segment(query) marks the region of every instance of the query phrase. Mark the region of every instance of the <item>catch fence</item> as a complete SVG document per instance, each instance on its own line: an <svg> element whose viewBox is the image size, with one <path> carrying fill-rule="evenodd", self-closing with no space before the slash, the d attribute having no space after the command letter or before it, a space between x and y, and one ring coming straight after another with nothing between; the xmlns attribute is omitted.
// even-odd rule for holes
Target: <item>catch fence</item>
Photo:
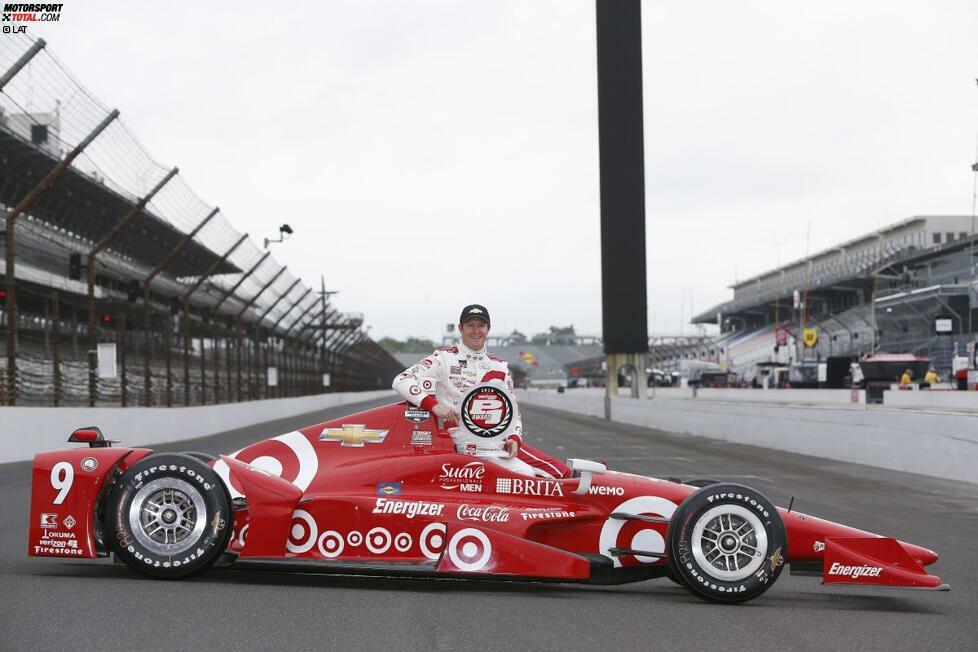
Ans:
<svg viewBox="0 0 978 652"><path fill-rule="evenodd" d="M155 160L116 111L89 92L43 42L23 35L9 35L0 41L0 211L6 226L0 247L4 251L2 324L7 343L0 376L0 402L9 405L189 405L384 387L399 369L396 361L365 334L362 315L337 310L324 286L310 287L233 225L219 208L201 199L178 169Z"/></svg>

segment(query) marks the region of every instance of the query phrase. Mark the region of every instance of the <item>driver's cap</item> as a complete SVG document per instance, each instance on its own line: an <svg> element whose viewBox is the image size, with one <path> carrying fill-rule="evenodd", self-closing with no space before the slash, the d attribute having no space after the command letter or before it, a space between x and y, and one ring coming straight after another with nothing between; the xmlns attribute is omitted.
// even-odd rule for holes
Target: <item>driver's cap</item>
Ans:
<svg viewBox="0 0 978 652"><path fill-rule="evenodd" d="M487 310L484 306L477 304L472 304L465 307L460 314L459 323L463 324L473 319L483 319L487 324L491 325L490 316Z"/></svg>

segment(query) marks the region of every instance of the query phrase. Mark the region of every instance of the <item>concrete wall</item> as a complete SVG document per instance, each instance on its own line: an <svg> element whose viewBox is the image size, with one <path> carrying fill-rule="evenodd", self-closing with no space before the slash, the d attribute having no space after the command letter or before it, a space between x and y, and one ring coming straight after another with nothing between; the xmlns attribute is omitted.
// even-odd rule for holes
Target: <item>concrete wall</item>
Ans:
<svg viewBox="0 0 978 652"><path fill-rule="evenodd" d="M740 388L704 388L697 391L697 400L712 401L789 404L834 405L843 405L855 403L865 404L865 390L857 390L856 401L853 401L851 389L772 389L768 390ZM693 389L688 387L656 387L654 391L654 399L693 399ZM604 388L577 388L567 390L567 395L588 397L586 401L592 402L596 396L603 407ZM630 389L621 387L618 391L619 396L630 397ZM545 391L540 391L540 400L546 400ZM537 394L536 390L530 389L530 394ZM654 389L649 388L650 397Z"/></svg>
<svg viewBox="0 0 978 652"><path fill-rule="evenodd" d="M767 390L743 388L703 388L698 390L697 396L698 400L714 400L736 402L753 402L795 404L853 404L851 390L841 389L771 389ZM673 388L655 388L655 398L692 398L692 388ZM857 403L865 403L865 392L857 389Z"/></svg>
<svg viewBox="0 0 978 652"><path fill-rule="evenodd" d="M956 480L978 483L978 413L916 411L870 406L809 406L683 399L658 398L645 401L614 396L611 400L612 417L614 421L676 433L701 436L739 443ZM578 394L571 390L564 394L518 391L518 401L593 416L603 416L603 397L596 394Z"/></svg>
<svg viewBox="0 0 978 652"><path fill-rule="evenodd" d="M36 452L68 447L66 441L71 432L80 427L94 425L100 427L106 438L121 440L126 446L147 446L205 436L259 423L272 421L348 403L354 403L389 396L392 402L399 399L391 389L365 392L333 393L291 398L191 407L153 408L94 408L0 407L0 463L32 459Z"/></svg>
<svg viewBox="0 0 978 652"><path fill-rule="evenodd" d="M918 408L934 410L974 411L978 412L978 392L974 391L933 390L903 391L884 391L883 400L886 407L903 408Z"/></svg>

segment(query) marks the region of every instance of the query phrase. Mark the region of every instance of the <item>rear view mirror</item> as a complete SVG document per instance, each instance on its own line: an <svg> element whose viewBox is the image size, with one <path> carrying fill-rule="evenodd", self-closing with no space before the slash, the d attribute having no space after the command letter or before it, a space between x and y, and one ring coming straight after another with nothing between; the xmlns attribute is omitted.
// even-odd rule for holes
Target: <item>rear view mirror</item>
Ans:
<svg viewBox="0 0 978 652"><path fill-rule="evenodd" d="M104 437L99 428L94 426L77 429L72 433L68 440L69 443L86 443L91 447L108 447L109 443Z"/></svg>

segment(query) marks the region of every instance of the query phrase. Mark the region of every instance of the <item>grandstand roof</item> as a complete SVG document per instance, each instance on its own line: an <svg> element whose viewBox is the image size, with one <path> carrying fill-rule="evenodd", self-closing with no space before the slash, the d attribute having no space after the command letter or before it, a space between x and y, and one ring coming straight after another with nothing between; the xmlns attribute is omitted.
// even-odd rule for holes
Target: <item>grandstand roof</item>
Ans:
<svg viewBox="0 0 978 652"><path fill-rule="evenodd" d="M836 290L842 292L861 287L865 289L871 287L875 270L950 247L958 246L970 236L972 216L916 216L904 220L739 282L730 286L734 291L734 298L695 316L691 323L715 323L717 313L729 315L766 306L783 297L790 297L794 290L803 290L829 292Z"/></svg>
<svg viewBox="0 0 978 652"><path fill-rule="evenodd" d="M36 218L94 243L100 241L132 207L134 202L70 166L27 211ZM7 129L0 122L0 180L0 202L10 207L15 205L58 164L58 159L46 150L33 145ZM184 237L184 233L146 209L113 239L109 246L114 251L150 268L154 267ZM167 265L167 272L173 276L186 277L202 275L223 253L214 253L194 239ZM236 266L226 261L214 272L220 274L241 272Z"/></svg>
<svg viewBox="0 0 978 652"><path fill-rule="evenodd" d="M970 216L913 216L882 228L846 241L794 261L727 286L728 288L735 289L747 286L759 280L799 266L805 265L812 261L836 254L841 250L845 250L864 243L877 244L879 239L914 224L924 224L938 220L971 220Z"/></svg>

